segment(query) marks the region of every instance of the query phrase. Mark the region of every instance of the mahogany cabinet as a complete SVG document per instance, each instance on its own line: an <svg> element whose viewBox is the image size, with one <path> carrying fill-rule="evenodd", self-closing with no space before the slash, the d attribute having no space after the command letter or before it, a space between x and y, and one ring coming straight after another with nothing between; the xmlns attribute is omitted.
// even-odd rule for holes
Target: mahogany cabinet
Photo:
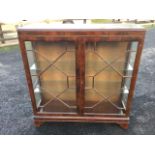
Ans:
<svg viewBox="0 0 155 155"><path fill-rule="evenodd" d="M54 25L28 26L18 28L18 33L20 46L30 95L33 109L35 126L39 126L44 122L97 122L116 123L124 128L128 128L130 109L135 87L136 80L144 39L145 31L143 28L133 25L123 25L118 24L110 25L95 24L91 25L89 24L77 25L71 24Z"/></svg>

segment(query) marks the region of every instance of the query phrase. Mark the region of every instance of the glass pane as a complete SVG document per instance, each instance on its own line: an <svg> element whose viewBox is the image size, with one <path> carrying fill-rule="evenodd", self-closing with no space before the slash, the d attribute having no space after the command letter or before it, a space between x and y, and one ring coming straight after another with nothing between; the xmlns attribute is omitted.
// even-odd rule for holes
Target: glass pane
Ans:
<svg viewBox="0 0 155 155"><path fill-rule="evenodd" d="M32 43L29 41L25 41L25 46L26 50L32 50Z"/></svg>
<svg viewBox="0 0 155 155"><path fill-rule="evenodd" d="M138 47L138 42L137 41L133 41L132 43L131 41L131 45L130 50L136 52Z"/></svg>
<svg viewBox="0 0 155 155"><path fill-rule="evenodd" d="M85 69L86 67L85 72L86 76L93 76L97 73L103 69L103 67L106 67L106 63L102 60L102 57L95 52L93 48L91 49L90 50L88 46L88 50L86 47L85 56L86 60L85 67L86 65Z"/></svg>
<svg viewBox="0 0 155 155"><path fill-rule="evenodd" d="M55 66L65 74L68 76L75 76L75 52L68 52L68 51L64 53L63 56L60 57L54 65ZM72 65L65 65L63 64L68 64L69 63Z"/></svg>
<svg viewBox="0 0 155 155"><path fill-rule="evenodd" d="M132 76L132 74L134 66L135 61L136 53L138 46L138 42L131 42L131 45L129 51L128 49L128 54L126 64L127 62L126 71L126 75L128 76Z"/></svg>
<svg viewBox="0 0 155 155"><path fill-rule="evenodd" d="M136 52L130 52L128 64L130 64L130 67L128 68L133 68L134 66L135 59L136 55Z"/></svg>
<svg viewBox="0 0 155 155"><path fill-rule="evenodd" d="M86 88L85 93L85 99L87 102L85 104L86 109L87 108L91 108L92 107L101 100L102 100L102 98L96 91L92 89L88 89L88 91Z"/></svg>
<svg viewBox="0 0 155 155"><path fill-rule="evenodd" d="M41 99L42 101L41 94L41 89L39 84L35 86L37 87L34 88L34 92L37 106L38 108L41 104Z"/></svg>
<svg viewBox="0 0 155 155"><path fill-rule="evenodd" d="M111 114L121 114L123 108L124 108L121 101L121 98L124 92L122 91L124 87L123 81L125 75L126 69L128 50L128 42L98 42L94 43L87 43L85 52L86 54L86 65L85 88L85 101L86 99L85 108L85 113Z"/></svg>
<svg viewBox="0 0 155 155"><path fill-rule="evenodd" d="M76 94L75 89L76 91L75 80L76 79L75 72L75 44L72 42L62 42L64 41L58 42L48 42L40 41L38 42L33 42L33 50L27 52L30 68L32 76L32 80L35 85L34 87L37 103L39 99L41 99L41 103L40 107L43 112L61 112L59 113L67 112L76 113Z"/></svg>
<svg viewBox="0 0 155 155"><path fill-rule="evenodd" d="M30 71L32 75L37 75L38 70L37 65L35 62L35 58L34 53L33 51L28 51L27 54L28 61L29 63Z"/></svg>
<svg viewBox="0 0 155 155"><path fill-rule="evenodd" d="M85 79L85 89L92 89L94 86L94 77L92 76L86 76Z"/></svg>
<svg viewBox="0 0 155 155"><path fill-rule="evenodd" d="M126 78L125 80L124 78L124 83L122 89L122 101L125 106L126 106L129 93L130 88L131 78Z"/></svg>
<svg viewBox="0 0 155 155"><path fill-rule="evenodd" d="M74 76L68 76L67 81L67 87L70 89L76 89L76 77Z"/></svg>
<svg viewBox="0 0 155 155"><path fill-rule="evenodd" d="M38 108L41 104L41 99L42 101L41 94L41 90L39 80L37 76L32 76L32 80L34 92L37 106Z"/></svg>
<svg viewBox="0 0 155 155"><path fill-rule="evenodd" d="M31 67L35 62L34 56L33 52L29 52L31 51L27 52L28 62L29 60L29 66Z"/></svg>
<svg viewBox="0 0 155 155"><path fill-rule="evenodd" d="M114 61L114 60L121 59L123 60L123 58L125 55L127 48L128 43L126 42L121 43L123 42L97 42L96 45L96 51L98 54L99 55L107 62L110 63Z"/></svg>

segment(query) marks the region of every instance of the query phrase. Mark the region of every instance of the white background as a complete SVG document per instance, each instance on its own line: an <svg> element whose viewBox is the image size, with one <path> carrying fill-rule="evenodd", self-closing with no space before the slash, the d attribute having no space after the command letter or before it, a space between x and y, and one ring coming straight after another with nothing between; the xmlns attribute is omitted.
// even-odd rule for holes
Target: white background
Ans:
<svg viewBox="0 0 155 155"><path fill-rule="evenodd" d="M119 19L155 19L155 9L154 0L41 0L43 1L35 0L0 0L0 21L9 21L7 22L22 20L26 19L27 20L31 20L52 19L72 18L74 19L85 18L89 19L94 18L103 18L108 19L106 18L114 19L112 18Z"/></svg>
<svg viewBox="0 0 155 155"><path fill-rule="evenodd" d="M100 136L15 136L17 137L13 136L9 137L7 136L0 137L0 154L3 155L153 155L155 154L154 147L154 137L148 136L102 136L98 135ZM52 126L51 129L52 131Z"/></svg>

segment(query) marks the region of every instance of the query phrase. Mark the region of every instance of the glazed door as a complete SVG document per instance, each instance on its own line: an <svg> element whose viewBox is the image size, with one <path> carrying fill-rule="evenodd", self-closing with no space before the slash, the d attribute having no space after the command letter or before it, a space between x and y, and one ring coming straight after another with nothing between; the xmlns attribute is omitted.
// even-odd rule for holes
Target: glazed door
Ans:
<svg viewBox="0 0 155 155"><path fill-rule="evenodd" d="M75 42L71 41L57 41L53 42L49 41L37 41L33 42L27 41L25 43L26 52L28 60L34 94L30 94L35 96L35 103L37 107L37 111L44 113L61 114L94 115L98 114L101 115L122 115L126 109L126 108L132 75L137 48L138 42L100 42L102 41L96 42L90 42L80 39Z"/></svg>
<svg viewBox="0 0 155 155"><path fill-rule="evenodd" d="M38 112L47 113L67 113L67 114L71 113L77 114L78 112L77 110L76 99L76 47L75 42L69 41L60 41L52 42L38 41L32 42L27 41L25 44L27 56L29 62L29 66L31 74L31 77L33 85L34 93Z"/></svg>
<svg viewBox="0 0 155 155"><path fill-rule="evenodd" d="M94 115L98 114L105 115L122 115L125 111L130 87L130 83L132 76L132 72L133 70L137 47L137 42L112 42L101 41L97 42L86 42L85 47L85 95L84 114Z"/></svg>

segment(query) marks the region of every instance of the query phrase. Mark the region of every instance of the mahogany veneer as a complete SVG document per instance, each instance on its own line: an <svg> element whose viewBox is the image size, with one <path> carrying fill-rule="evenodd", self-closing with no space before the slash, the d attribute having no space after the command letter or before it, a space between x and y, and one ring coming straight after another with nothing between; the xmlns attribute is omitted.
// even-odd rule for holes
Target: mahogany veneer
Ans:
<svg viewBox="0 0 155 155"><path fill-rule="evenodd" d="M44 122L97 122L116 123L124 128L128 128L130 109L135 87L136 80L144 41L145 29L132 25L122 25L118 24L112 25L86 25L62 24L63 25L27 26L18 28L18 32L20 47L30 94L33 109L35 125L38 127Z"/></svg>

